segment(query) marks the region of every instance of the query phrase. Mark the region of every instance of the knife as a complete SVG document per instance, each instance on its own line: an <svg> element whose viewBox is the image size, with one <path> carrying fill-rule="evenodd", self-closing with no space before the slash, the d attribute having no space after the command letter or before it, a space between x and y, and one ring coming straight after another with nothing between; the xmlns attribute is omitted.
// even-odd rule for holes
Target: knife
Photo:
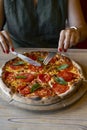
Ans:
<svg viewBox="0 0 87 130"><path fill-rule="evenodd" d="M25 61L35 66L41 66L41 64L34 60L33 60L30 58L24 55L14 51L11 51L11 53L15 55Z"/></svg>

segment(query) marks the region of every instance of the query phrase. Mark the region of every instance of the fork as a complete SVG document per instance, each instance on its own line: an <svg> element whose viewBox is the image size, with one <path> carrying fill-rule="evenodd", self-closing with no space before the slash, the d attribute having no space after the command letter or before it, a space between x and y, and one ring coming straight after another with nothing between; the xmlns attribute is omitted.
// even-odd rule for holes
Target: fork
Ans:
<svg viewBox="0 0 87 130"><path fill-rule="evenodd" d="M61 54L61 52L56 52L58 51L54 52L49 52L45 59L44 58L43 64L46 65L50 62L50 61L56 54L57 53ZM64 55L68 57L69 57L69 53L67 52L62 52L62 55Z"/></svg>
<svg viewBox="0 0 87 130"><path fill-rule="evenodd" d="M43 64L46 65L50 62L51 59L55 56L56 52L49 52L45 59L44 58Z"/></svg>

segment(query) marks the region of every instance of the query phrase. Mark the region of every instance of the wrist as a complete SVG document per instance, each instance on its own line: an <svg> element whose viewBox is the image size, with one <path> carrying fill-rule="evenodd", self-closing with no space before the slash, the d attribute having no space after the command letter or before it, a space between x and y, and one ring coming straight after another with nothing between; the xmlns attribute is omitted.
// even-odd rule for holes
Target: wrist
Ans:
<svg viewBox="0 0 87 130"><path fill-rule="evenodd" d="M81 40L81 32L80 28L79 28L75 26L71 26L70 28L76 30L78 33Z"/></svg>

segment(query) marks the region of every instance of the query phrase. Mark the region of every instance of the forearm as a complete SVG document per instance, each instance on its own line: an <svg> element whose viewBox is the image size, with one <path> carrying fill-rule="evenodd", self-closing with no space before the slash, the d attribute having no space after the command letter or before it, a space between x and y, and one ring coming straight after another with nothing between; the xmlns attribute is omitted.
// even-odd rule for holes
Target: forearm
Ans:
<svg viewBox="0 0 87 130"><path fill-rule="evenodd" d="M75 26L79 29L76 31L79 31L80 35L80 41L81 41L87 38L87 25L84 19L80 4L80 1L78 0L69 0L69 3L68 8L69 6L68 10L68 14L69 26L72 27L70 26Z"/></svg>
<svg viewBox="0 0 87 130"><path fill-rule="evenodd" d="M0 0L0 30L2 30L5 20L4 9L4 4L3 0Z"/></svg>

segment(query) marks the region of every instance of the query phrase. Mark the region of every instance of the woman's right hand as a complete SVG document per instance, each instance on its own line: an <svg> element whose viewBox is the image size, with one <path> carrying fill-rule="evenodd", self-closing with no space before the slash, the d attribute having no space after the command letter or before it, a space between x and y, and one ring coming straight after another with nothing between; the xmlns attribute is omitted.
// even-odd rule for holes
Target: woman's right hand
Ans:
<svg viewBox="0 0 87 130"><path fill-rule="evenodd" d="M8 53L11 51L9 50L14 51L14 47L12 43L12 41L8 32L4 30L0 31L0 43L1 49L2 49L4 53L8 54Z"/></svg>

